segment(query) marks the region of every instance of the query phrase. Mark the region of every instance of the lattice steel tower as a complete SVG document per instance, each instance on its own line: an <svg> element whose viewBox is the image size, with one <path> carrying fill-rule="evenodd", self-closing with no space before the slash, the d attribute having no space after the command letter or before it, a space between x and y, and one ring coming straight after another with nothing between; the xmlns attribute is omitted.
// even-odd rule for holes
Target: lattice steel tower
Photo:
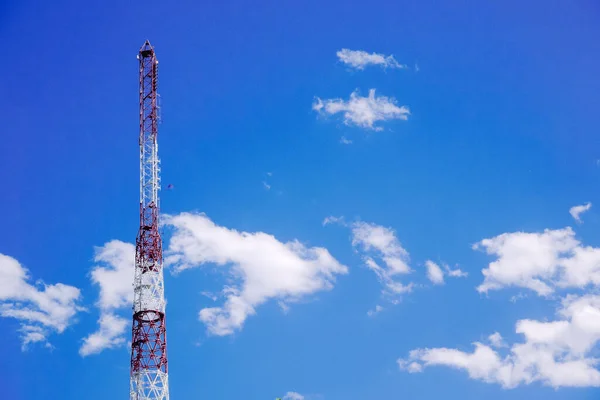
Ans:
<svg viewBox="0 0 600 400"><path fill-rule="evenodd" d="M139 51L139 78L140 126L139 138L140 154L140 225L136 241L136 256L135 263L130 384L130 400L162 399L169 400L168 382L167 353L163 268L162 242L159 230L159 198L158 193L160 189L159 166L157 137L158 131L158 97L157 92L158 62L153 48L147 40Z"/></svg>

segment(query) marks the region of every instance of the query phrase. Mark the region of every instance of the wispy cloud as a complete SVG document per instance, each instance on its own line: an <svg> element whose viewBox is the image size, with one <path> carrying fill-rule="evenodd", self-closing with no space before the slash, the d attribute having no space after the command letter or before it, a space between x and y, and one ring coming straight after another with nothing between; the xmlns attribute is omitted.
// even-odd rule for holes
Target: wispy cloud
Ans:
<svg viewBox="0 0 600 400"><path fill-rule="evenodd" d="M387 274L391 276L398 274L405 274L412 271L408 264L409 260L409 254L400 243L393 229L371 223L363 222L359 221L352 224L352 245L368 253L372 252L382 259L388 270Z"/></svg>
<svg viewBox="0 0 600 400"><path fill-rule="evenodd" d="M347 137L342 136L340 139L340 143L347 145L352 144L353 142L352 140L345 138Z"/></svg>
<svg viewBox="0 0 600 400"><path fill-rule="evenodd" d="M574 219L579 223L582 223L581 217L581 214L587 211L591 208L592 204L593 203L589 202L588 203L581 205L575 206L571 208L570 208L569 212Z"/></svg>
<svg viewBox="0 0 600 400"><path fill-rule="evenodd" d="M345 221L343 216L339 217L331 216L327 216L323 221L322 225L325 226L338 223L342 225L345 225Z"/></svg>
<svg viewBox="0 0 600 400"><path fill-rule="evenodd" d="M269 182L271 177L273 176L273 173L271 172L266 172L265 174L267 178L261 182L265 190L270 191L272 187L272 184Z"/></svg>
<svg viewBox="0 0 600 400"><path fill-rule="evenodd" d="M397 119L402 120L407 120L410 113L409 109L405 106L398 106L396 100L393 98L382 96L376 96L375 89L370 89L367 97L360 96L357 91L353 92L350 96L349 100L337 99L331 99L323 100L317 97L312 105L312 109L322 115L334 115L339 113L343 113L344 119L344 123L349 126L354 125L363 128L380 131L384 128L375 126L376 122L393 120Z"/></svg>
<svg viewBox="0 0 600 400"><path fill-rule="evenodd" d="M452 269L446 264L444 264L444 268L446 272L449 277L468 277L468 273L461 270L460 268Z"/></svg>
<svg viewBox="0 0 600 400"><path fill-rule="evenodd" d="M0 253L0 316L18 320L21 324L20 330L22 342L22 349L26 350L31 343L43 343L47 346L51 346L47 340L50 331L61 333L72 323L77 312L84 309L78 304L81 297L80 289L60 283L48 285L38 280L35 286L29 283L30 277L28 270L15 259Z"/></svg>
<svg viewBox="0 0 600 400"><path fill-rule="evenodd" d="M223 289L222 296L226 299L221 306L202 309L199 313L199 319L206 324L209 333L220 336L229 335L242 328L246 319L256 313L257 307L271 299L285 305L292 303L320 291L330 290L333 286L337 275L346 274L349 270L330 255L327 249L320 247L308 247L298 241L281 242L271 235L261 232L241 232L217 225L203 214L182 213L178 215L164 217L165 224L174 229L169 245L165 263L174 267L178 272L212 263L228 268L228 272L234 284Z"/></svg>
<svg viewBox="0 0 600 400"><path fill-rule="evenodd" d="M384 308L380 305L376 305L374 309L368 311L367 314L370 317L372 317L384 310Z"/></svg>
<svg viewBox="0 0 600 400"><path fill-rule="evenodd" d="M366 266L375 273L378 279L384 287L383 292L384 295L393 297L411 291L414 285L411 283L404 285L396 279L397 276L410 273L411 269L408 264L409 260L409 254L404 248L399 241L394 230L380 225L359 221L348 224L345 223L343 217L335 217L331 216L324 219L323 225L338 223L351 229L352 235L352 244L354 248L361 252L363 260ZM378 263L377 258L382 264Z"/></svg>
<svg viewBox="0 0 600 400"><path fill-rule="evenodd" d="M408 67L397 62L393 55L385 56L387 55L376 53L370 53L360 50L352 50L344 48L336 53L339 60L349 66L358 70L362 70L371 65L374 66L380 66L384 68L406 68Z"/></svg>
<svg viewBox="0 0 600 400"><path fill-rule="evenodd" d="M499 348L507 347L507 345L499 332L494 332L494 333L488 336L488 340L492 346L492 347Z"/></svg>

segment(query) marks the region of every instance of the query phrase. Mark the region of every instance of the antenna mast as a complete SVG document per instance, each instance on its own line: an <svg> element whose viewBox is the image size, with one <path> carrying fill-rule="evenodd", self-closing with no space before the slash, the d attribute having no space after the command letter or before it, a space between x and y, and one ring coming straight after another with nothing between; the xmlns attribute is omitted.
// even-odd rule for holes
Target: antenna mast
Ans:
<svg viewBox="0 0 600 400"><path fill-rule="evenodd" d="M139 51L139 78L140 126L139 138L140 154L140 225L136 241L136 257L135 262L130 381L130 400L141 400L152 399L169 400L164 289L162 243L159 228L159 196L160 184L157 136L158 132L158 97L157 92L158 62L153 48L147 40Z"/></svg>

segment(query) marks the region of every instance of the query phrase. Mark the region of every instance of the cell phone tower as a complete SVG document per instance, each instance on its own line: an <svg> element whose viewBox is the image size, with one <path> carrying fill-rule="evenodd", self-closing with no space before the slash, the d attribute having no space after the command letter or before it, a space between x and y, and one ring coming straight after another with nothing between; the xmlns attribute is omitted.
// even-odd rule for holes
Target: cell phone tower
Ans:
<svg viewBox="0 0 600 400"><path fill-rule="evenodd" d="M169 400L167 352L163 267L162 241L159 230L159 196L160 184L157 136L159 123L157 86L158 76L158 62L153 48L147 40L139 51L139 78L140 126L139 138L140 154L140 225L136 241L136 256L135 261L130 380L130 400L160 399Z"/></svg>

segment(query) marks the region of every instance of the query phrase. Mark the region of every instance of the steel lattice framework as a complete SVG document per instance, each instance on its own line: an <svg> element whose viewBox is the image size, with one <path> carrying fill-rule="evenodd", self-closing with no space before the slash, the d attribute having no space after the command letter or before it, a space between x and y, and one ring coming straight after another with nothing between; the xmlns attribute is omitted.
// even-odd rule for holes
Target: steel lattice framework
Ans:
<svg viewBox="0 0 600 400"><path fill-rule="evenodd" d="M140 154L140 225L136 241L136 257L135 262L130 381L130 400L156 399L169 400L167 357L167 347L164 290L162 241L159 230L159 195L160 185L157 135L158 131L158 96L157 92L158 74L158 62L153 48L147 40L139 51L139 78L140 126L139 138Z"/></svg>

